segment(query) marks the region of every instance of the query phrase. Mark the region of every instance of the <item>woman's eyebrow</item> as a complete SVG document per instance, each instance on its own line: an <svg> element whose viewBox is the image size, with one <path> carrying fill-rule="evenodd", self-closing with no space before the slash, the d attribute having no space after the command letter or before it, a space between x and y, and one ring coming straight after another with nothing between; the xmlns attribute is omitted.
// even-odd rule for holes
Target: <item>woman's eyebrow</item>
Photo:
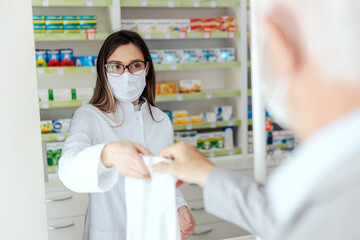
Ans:
<svg viewBox="0 0 360 240"><path fill-rule="evenodd" d="M138 59L134 59L136 60L131 60L129 64L131 64L137 62L142 62L145 60ZM121 61L117 61L113 60L115 61L111 61L108 63L116 63L123 64L123 62Z"/></svg>

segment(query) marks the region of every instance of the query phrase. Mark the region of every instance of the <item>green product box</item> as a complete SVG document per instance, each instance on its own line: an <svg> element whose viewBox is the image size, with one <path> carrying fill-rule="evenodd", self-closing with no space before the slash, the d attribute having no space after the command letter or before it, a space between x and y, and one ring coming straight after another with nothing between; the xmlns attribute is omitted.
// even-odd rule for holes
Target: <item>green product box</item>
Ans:
<svg viewBox="0 0 360 240"><path fill-rule="evenodd" d="M216 133L212 133L211 144L211 149L216 150L221 150L225 148L225 133L223 132L214 132Z"/></svg>
<svg viewBox="0 0 360 240"><path fill-rule="evenodd" d="M95 24L85 24L81 25L80 23L80 29L96 29L97 27L97 25Z"/></svg>
<svg viewBox="0 0 360 240"><path fill-rule="evenodd" d="M62 16L62 20L65 21L79 21L80 20L80 16L72 15L73 16L67 15L66 16Z"/></svg>
<svg viewBox="0 0 360 240"><path fill-rule="evenodd" d="M36 21L45 20L45 16L41 15L33 15L33 20Z"/></svg>
<svg viewBox="0 0 360 240"><path fill-rule="evenodd" d="M65 29L80 29L80 24L78 23L67 23L69 24L64 24L63 27Z"/></svg>
<svg viewBox="0 0 360 240"><path fill-rule="evenodd" d="M61 156L62 152L62 150L63 142L53 142L51 143L46 143L46 150L47 158L47 162L49 166L54 166L58 165L58 162Z"/></svg>
<svg viewBox="0 0 360 240"><path fill-rule="evenodd" d="M201 151L220 150L225 148L225 133L223 132L215 132L211 133L208 133L198 134L197 144L197 148Z"/></svg>
<svg viewBox="0 0 360 240"><path fill-rule="evenodd" d="M50 25L46 25L46 30L63 30L63 25L61 24L48 24Z"/></svg>
<svg viewBox="0 0 360 240"><path fill-rule="evenodd" d="M66 24L68 25L64 25L64 33L80 33L80 25L78 24Z"/></svg>
<svg viewBox="0 0 360 240"><path fill-rule="evenodd" d="M44 24L45 26L46 21L44 20L33 20L33 24Z"/></svg>
<svg viewBox="0 0 360 240"><path fill-rule="evenodd" d="M96 20L97 19L95 15L83 15L78 17L80 18L78 19L83 20Z"/></svg>
<svg viewBox="0 0 360 240"><path fill-rule="evenodd" d="M197 148L201 151L207 151L211 150L211 133L205 133L201 134L198 134L197 139Z"/></svg>
<svg viewBox="0 0 360 240"><path fill-rule="evenodd" d="M95 24L96 25L97 24L97 20L81 20L78 22L82 25L91 24Z"/></svg>
<svg viewBox="0 0 360 240"><path fill-rule="evenodd" d="M61 20L62 22L62 16L52 15L48 15L50 16L45 16L45 20L48 21L60 21Z"/></svg>
<svg viewBox="0 0 360 240"><path fill-rule="evenodd" d="M34 30L45 30L46 25L44 24L33 24Z"/></svg>

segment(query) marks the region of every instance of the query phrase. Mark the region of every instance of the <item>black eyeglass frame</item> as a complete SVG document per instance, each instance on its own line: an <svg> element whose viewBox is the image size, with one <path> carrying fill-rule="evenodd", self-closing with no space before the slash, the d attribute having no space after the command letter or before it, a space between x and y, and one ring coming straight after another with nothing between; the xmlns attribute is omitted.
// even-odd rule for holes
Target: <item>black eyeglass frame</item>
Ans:
<svg viewBox="0 0 360 240"><path fill-rule="evenodd" d="M119 75L120 74L115 74L121 76L125 71L126 67L128 69L129 73L133 74L130 70L130 66L133 64L140 62L144 63L145 65L144 71L145 71L148 65L148 62L146 61L138 60L136 61L131 63L127 65L124 65L118 62L111 62L107 64L104 65L106 72L110 73L109 74L113 74L115 73L111 73L108 70L108 65L116 63L122 66L123 68L123 73Z"/></svg>

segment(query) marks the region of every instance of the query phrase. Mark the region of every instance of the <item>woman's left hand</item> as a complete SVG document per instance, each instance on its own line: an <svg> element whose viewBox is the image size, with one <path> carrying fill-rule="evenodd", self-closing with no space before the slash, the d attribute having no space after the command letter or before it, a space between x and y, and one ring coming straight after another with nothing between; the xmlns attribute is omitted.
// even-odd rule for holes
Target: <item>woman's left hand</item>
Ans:
<svg viewBox="0 0 360 240"><path fill-rule="evenodd" d="M177 211L180 229L182 239L186 239L190 237L194 232L196 224L194 219L187 206L181 206Z"/></svg>

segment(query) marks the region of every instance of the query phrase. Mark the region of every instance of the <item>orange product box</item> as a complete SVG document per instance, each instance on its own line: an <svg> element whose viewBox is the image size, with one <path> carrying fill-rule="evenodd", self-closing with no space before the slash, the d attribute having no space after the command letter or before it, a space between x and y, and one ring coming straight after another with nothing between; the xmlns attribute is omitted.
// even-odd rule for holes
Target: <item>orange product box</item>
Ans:
<svg viewBox="0 0 360 240"><path fill-rule="evenodd" d="M156 86L156 95L161 95L172 94L176 94L177 92L177 87L176 83L157 83Z"/></svg>
<svg viewBox="0 0 360 240"><path fill-rule="evenodd" d="M204 19L202 18L194 18L190 19L190 26L193 27L197 27L195 26L200 27L204 27Z"/></svg>
<svg viewBox="0 0 360 240"><path fill-rule="evenodd" d="M205 20L204 18L204 23L205 27L220 27L220 25L219 18L206 18Z"/></svg>
<svg viewBox="0 0 360 240"><path fill-rule="evenodd" d="M200 26L191 26L191 29L190 30L194 32L203 32L204 31L204 27Z"/></svg>
<svg viewBox="0 0 360 240"><path fill-rule="evenodd" d="M219 32L220 30L220 25L219 18L206 18L204 21L204 27L205 25L204 30L206 32Z"/></svg>

